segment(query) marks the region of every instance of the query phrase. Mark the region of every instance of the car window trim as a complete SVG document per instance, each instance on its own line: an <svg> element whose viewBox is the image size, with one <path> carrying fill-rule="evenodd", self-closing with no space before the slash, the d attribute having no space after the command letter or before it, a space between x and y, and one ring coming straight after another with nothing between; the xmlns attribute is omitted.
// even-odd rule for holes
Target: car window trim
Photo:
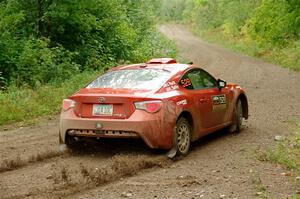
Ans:
<svg viewBox="0 0 300 199"><path fill-rule="evenodd" d="M196 89L188 89L184 87L180 84L180 82L184 75L185 75L189 72L193 71L194 70L198 70L202 71L207 74L211 77L212 77L213 81L214 79L216 83L218 81L210 74L206 71L200 68L194 67L195 68L191 68L185 71L180 77L177 83L179 86L187 90L203 90L208 89L217 88L217 85L216 85L212 87L208 87Z"/></svg>

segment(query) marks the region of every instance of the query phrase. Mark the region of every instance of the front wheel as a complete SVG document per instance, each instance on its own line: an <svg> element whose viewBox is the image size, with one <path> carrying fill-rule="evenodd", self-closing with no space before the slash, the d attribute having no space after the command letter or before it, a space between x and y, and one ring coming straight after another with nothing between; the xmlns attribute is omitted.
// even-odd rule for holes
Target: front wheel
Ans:
<svg viewBox="0 0 300 199"><path fill-rule="evenodd" d="M242 130L243 116L243 111L242 104L241 100L237 100L239 101L237 102L233 113L233 123L230 129L231 132L235 132L238 133Z"/></svg>

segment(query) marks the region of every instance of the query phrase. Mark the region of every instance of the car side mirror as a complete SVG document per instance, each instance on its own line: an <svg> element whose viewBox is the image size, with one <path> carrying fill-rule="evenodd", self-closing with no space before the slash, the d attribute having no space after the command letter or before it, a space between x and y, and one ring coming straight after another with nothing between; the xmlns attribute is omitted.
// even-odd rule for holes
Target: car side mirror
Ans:
<svg viewBox="0 0 300 199"><path fill-rule="evenodd" d="M218 78L217 85L217 86L219 89L220 90L223 88L225 88L227 84L226 81L219 79Z"/></svg>

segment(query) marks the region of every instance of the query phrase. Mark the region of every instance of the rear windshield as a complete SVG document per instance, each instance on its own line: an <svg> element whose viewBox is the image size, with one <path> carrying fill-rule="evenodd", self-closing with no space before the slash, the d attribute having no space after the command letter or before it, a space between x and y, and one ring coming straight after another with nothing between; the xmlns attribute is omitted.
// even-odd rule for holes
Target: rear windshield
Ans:
<svg viewBox="0 0 300 199"><path fill-rule="evenodd" d="M132 69L128 70L122 70L112 71L104 74L100 76L87 86L87 88L104 88L125 89L139 89L148 90L157 89L161 87L166 81L169 77L170 76L170 72L158 69Z"/></svg>

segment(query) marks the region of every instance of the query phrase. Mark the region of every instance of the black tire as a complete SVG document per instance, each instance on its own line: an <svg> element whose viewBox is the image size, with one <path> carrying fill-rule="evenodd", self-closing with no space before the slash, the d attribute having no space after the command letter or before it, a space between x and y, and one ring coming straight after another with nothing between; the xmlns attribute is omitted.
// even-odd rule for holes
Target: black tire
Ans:
<svg viewBox="0 0 300 199"><path fill-rule="evenodd" d="M173 136L176 136L176 142L177 154L179 155L186 156L189 152L190 147L191 143L191 128L189 123L187 119L183 117L180 117L176 124L176 134Z"/></svg>
<svg viewBox="0 0 300 199"><path fill-rule="evenodd" d="M236 133L240 133L242 129L243 117L243 111L242 104L241 100L238 100L235 107L233 115L233 123L230 129L231 129L231 131Z"/></svg>
<svg viewBox="0 0 300 199"><path fill-rule="evenodd" d="M71 136L67 134L66 137L65 143L68 149L72 151L76 151L82 143L82 141L77 137Z"/></svg>

